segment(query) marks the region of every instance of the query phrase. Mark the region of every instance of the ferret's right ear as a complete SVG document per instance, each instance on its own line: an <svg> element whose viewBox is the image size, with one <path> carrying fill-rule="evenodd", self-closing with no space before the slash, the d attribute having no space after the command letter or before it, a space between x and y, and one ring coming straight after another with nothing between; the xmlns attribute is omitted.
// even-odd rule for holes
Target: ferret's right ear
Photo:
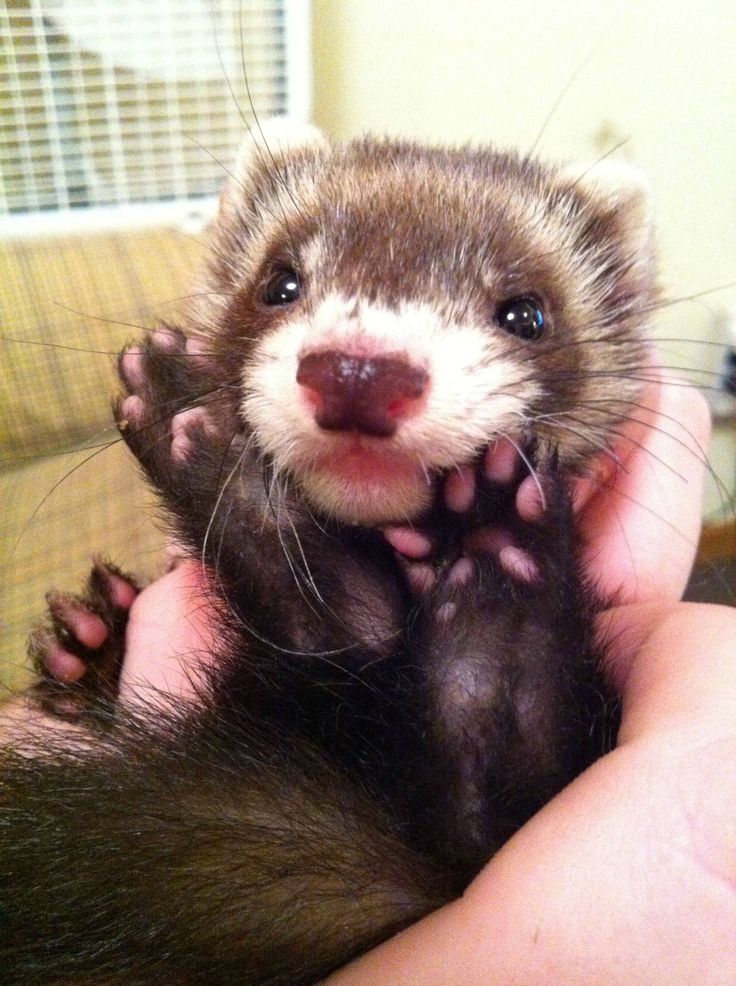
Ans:
<svg viewBox="0 0 736 986"><path fill-rule="evenodd" d="M610 227L618 232L620 240L626 243L633 252L637 252L644 257L652 253L653 216L650 185L644 173L637 167L625 161L604 159L590 164L569 165L562 170L562 177L593 203L603 218L608 217Z"/></svg>
<svg viewBox="0 0 736 986"><path fill-rule="evenodd" d="M309 124L295 121L287 117L275 117L258 124L253 124L241 144L235 162L220 196L219 211L227 210L248 188L250 175L259 169L276 170L286 156L303 148L327 144L327 140L320 130Z"/></svg>

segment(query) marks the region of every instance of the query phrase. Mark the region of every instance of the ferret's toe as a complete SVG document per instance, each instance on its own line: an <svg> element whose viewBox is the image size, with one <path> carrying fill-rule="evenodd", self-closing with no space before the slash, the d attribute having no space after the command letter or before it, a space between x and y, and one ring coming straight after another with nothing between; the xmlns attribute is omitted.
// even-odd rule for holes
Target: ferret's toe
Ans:
<svg viewBox="0 0 736 986"><path fill-rule="evenodd" d="M118 362L120 377L130 393L141 390L145 384L145 380L143 354L141 347L137 346L132 346L121 354Z"/></svg>
<svg viewBox="0 0 736 986"><path fill-rule="evenodd" d="M410 589L416 596L420 598L429 594L437 584L438 576L436 571L432 565L421 563L413 563L403 562L402 564Z"/></svg>
<svg viewBox="0 0 736 986"><path fill-rule="evenodd" d="M530 524L537 524L543 521L547 508L547 502L543 487L537 477L530 474L523 479L518 488L515 501L516 510L521 520Z"/></svg>
<svg viewBox="0 0 736 986"><path fill-rule="evenodd" d="M433 547L433 542L427 534L415 528L407 526L391 526L383 529L384 536L391 546L400 554L412 559L424 559L431 554Z"/></svg>
<svg viewBox="0 0 736 986"><path fill-rule="evenodd" d="M70 684L80 680L87 671L87 663L76 655L71 653L61 645L55 633L48 629L42 628L33 633L29 642L29 651L37 664L41 664L46 673L53 679L63 684Z"/></svg>
<svg viewBox="0 0 736 986"><path fill-rule="evenodd" d="M524 583L536 583L540 581L541 575L539 567L532 557L530 553L515 545L509 545L499 550L498 559L502 567L512 578Z"/></svg>
<svg viewBox="0 0 736 986"><path fill-rule="evenodd" d="M186 347L186 342L182 333L167 326L159 329L154 332L150 338L153 346L157 349L172 353L179 352Z"/></svg>
<svg viewBox="0 0 736 986"><path fill-rule="evenodd" d="M477 569L474 562L471 558L463 556L458 559L452 566L449 571L447 577L447 582L449 586L456 587L461 587L469 584L473 578L477 573Z"/></svg>
<svg viewBox="0 0 736 986"><path fill-rule="evenodd" d="M485 453L483 460L483 473L486 480L492 484L506 485L512 483L520 471L522 460L518 445L504 437L491 443Z"/></svg>
<svg viewBox="0 0 736 986"><path fill-rule="evenodd" d="M443 491L445 506L454 513L466 513L474 503L476 495L476 480L474 468L470 466L461 466L447 475Z"/></svg>
<svg viewBox="0 0 736 986"><path fill-rule="evenodd" d="M29 640L28 651L40 678L34 689L35 696L46 712L65 718L76 718L103 700L109 702L115 699L120 667L124 653L125 633L129 610L138 592L138 584L114 566L97 559L88 580L85 593L78 595L51 591L47 597L48 611L47 622L33 633Z"/></svg>
<svg viewBox="0 0 736 986"><path fill-rule="evenodd" d="M479 559L486 557L496 561L504 573L516 581L527 583L537 582L540 577L540 567L532 556L531 552L521 547L516 534L509 529L489 526L475 529L465 536L462 547L470 555ZM454 566L455 570L465 561L470 561L470 558L461 558ZM456 580L456 584L467 584L471 579L467 574L462 583ZM452 570L447 581L451 584Z"/></svg>
<svg viewBox="0 0 736 986"><path fill-rule="evenodd" d="M209 440L217 439L217 432L214 423L206 408L200 406L184 410L174 415L171 420L171 458L174 463L183 464L190 458L196 439L196 433L198 429L202 429Z"/></svg>
<svg viewBox="0 0 736 986"><path fill-rule="evenodd" d="M397 526L384 527L382 534L395 552L398 563L404 573L409 590L416 598L422 598L432 591L438 581L438 573L431 561L431 556L435 548L434 540L424 531L407 526Z"/></svg>
<svg viewBox="0 0 736 986"><path fill-rule="evenodd" d="M123 431L133 428L138 428L143 427L145 411L145 405L142 399L136 395L131 395L121 400L120 400L116 408L115 416L119 429Z"/></svg>
<svg viewBox="0 0 736 986"><path fill-rule="evenodd" d="M119 610L128 611L132 605L140 590L137 580L122 571L110 562L98 557L94 559L94 564L89 579L89 590L106 608L111 607L115 613Z"/></svg>
<svg viewBox="0 0 736 986"><path fill-rule="evenodd" d="M72 647L77 647L87 650L96 650L104 643L108 635L108 630L103 619L90 609L88 604L83 599L64 593L52 592L47 595L48 611L60 640Z"/></svg>

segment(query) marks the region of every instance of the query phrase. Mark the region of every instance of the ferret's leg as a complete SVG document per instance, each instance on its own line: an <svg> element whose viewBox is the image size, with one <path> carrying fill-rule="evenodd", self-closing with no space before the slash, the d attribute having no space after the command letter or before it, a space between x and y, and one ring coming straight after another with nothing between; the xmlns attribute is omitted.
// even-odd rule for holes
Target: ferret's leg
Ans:
<svg viewBox="0 0 736 986"><path fill-rule="evenodd" d="M29 641L29 653L41 678L31 692L46 712L71 719L102 702L108 703L116 698L120 669L124 655L126 627L130 608L138 592L137 582L110 564L99 560L94 563L84 593L75 595L53 591L47 595L48 621L33 633Z"/></svg>
<svg viewBox="0 0 736 986"><path fill-rule="evenodd" d="M200 346L174 328L161 329L120 357L120 375L128 395L117 402L116 415L121 433L163 498L180 544L211 570L213 591L226 599L227 620L235 619L245 634L281 653L319 654L338 651L349 662L356 647L361 651L358 667L367 660L361 644L382 658L396 645L406 595L400 574L382 543L378 554L334 533L326 538L324 529L300 503L286 479L270 475L248 438L238 414L239 380L229 381L217 378Z"/></svg>
<svg viewBox="0 0 736 986"><path fill-rule="evenodd" d="M117 402L115 414L121 434L159 492L168 511L176 538L190 555L204 561L213 571L213 587L228 598L228 608L245 622L262 613L269 637L282 632L283 620L273 616L274 605L294 592L293 576L284 556L280 532L276 530L278 509L271 509L261 463L251 453L237 415L237 400L232 397L235 383L213 378L210 364L197 343L173 327L162 328L121 355L119 366L121 380L128 394ZM256 632L266 635L261 625Z"/></svg>
<svg viewBox="0 0 736 986"><path fill-rule="evenodd" d="M503 442L492 448L481 461L449 476L443 490L445 510L455 519L449 539L442 525L416 533L402 528L388 533L392 544L398 550L419 603L414 651L423 668L429 756L427 811L428 837L472 871L531 815L598 756L606 752L615 728L614 703L602 676L592 623L597 603L579 573L574 520L565 476L558 469L554 455L537 456L532 474L510 444Z"/></svg>
<svg viewBox="0 0 736 986"><path fill-rule="evenodd" d="M121 434L161 495L170 515L178 540L196 557L201 557L210 533L220 520L217 516L219 507L227 513L238 508L237 498L243 499L242 473L245 442L237 416L237 405L227 381L213 379L207 360L193 342L177 329L166 326L120 355L119 374L127 394L116 403L115 415Z"/></svg>
<svg viewBox="0 0 736 986"><path fill-rule="evenodd" d="M174 327L164 327L120 354L119 373L128 395L117 402L115 416L122 435L153 481L164 494L173 495L176 479L174 474L184 466L188 468L191 450L190 436L199 424L207 433L209 444L220 449L220 459L233 437L231 420L223 420L230 402L219 400L223 393L227 395L227 382L210 377L208 363L195 344Z"/></svg>

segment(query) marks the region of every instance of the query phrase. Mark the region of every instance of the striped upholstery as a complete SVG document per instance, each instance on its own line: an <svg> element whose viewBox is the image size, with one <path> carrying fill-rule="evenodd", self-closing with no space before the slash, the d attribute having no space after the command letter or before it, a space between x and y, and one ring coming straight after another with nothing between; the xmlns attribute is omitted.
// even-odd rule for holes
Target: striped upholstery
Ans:
<svg viewBox="0 0 736 986"><path fill-rule="evenodd" d="M156 506L111 425L110 396L115 390L115 355L121 346L162 317L175 321L202 251L200 241L181 232L162 229L0 243L0 639L0 687L19 687L28 678L24 659L26 634L43 613L43 593L53 586L73 589L81 584L94 553L103 553L125 568L147 577L159 570L162 535L156 525Z"/></svg>

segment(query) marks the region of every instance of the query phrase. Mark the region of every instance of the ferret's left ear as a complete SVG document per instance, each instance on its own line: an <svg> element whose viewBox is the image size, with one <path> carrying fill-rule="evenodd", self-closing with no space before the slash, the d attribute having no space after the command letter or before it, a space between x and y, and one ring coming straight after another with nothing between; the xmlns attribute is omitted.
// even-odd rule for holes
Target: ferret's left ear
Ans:
<svg viewBox="0 0 736 986"><path fill-rule="evenodd" d="M651 205L651 189L645 174L635 166L623 161L605 159L594 163L570 165L563 169L563 178L588 199L596 210L603 216L610 217L632 248L646 254L652 252L653 236L653 211Z"/></svg>
<svg viewBox="0 0 736 986"><path fill-rule="evenodd" d="M285 157L305 147L326 144L326 139L322 132L310 124L295 121L287 117L273 117L259 124L254 124L243 140L220 197L220 212L224 211L247 191L250 181L250 175L260 169L277 170Z"/></svg>
<svg viewBox="0 0 736 986"><path fill-rule="evenodd" d="M233 170L236 180L247 180L248 174L252 168L263 162L269 163L272 158L277 161L285 155L303 148L326 143L326 139L320 130L309 124L295 121L288 117L273 117L258 125L253 125L241 144Z"/></svg>

